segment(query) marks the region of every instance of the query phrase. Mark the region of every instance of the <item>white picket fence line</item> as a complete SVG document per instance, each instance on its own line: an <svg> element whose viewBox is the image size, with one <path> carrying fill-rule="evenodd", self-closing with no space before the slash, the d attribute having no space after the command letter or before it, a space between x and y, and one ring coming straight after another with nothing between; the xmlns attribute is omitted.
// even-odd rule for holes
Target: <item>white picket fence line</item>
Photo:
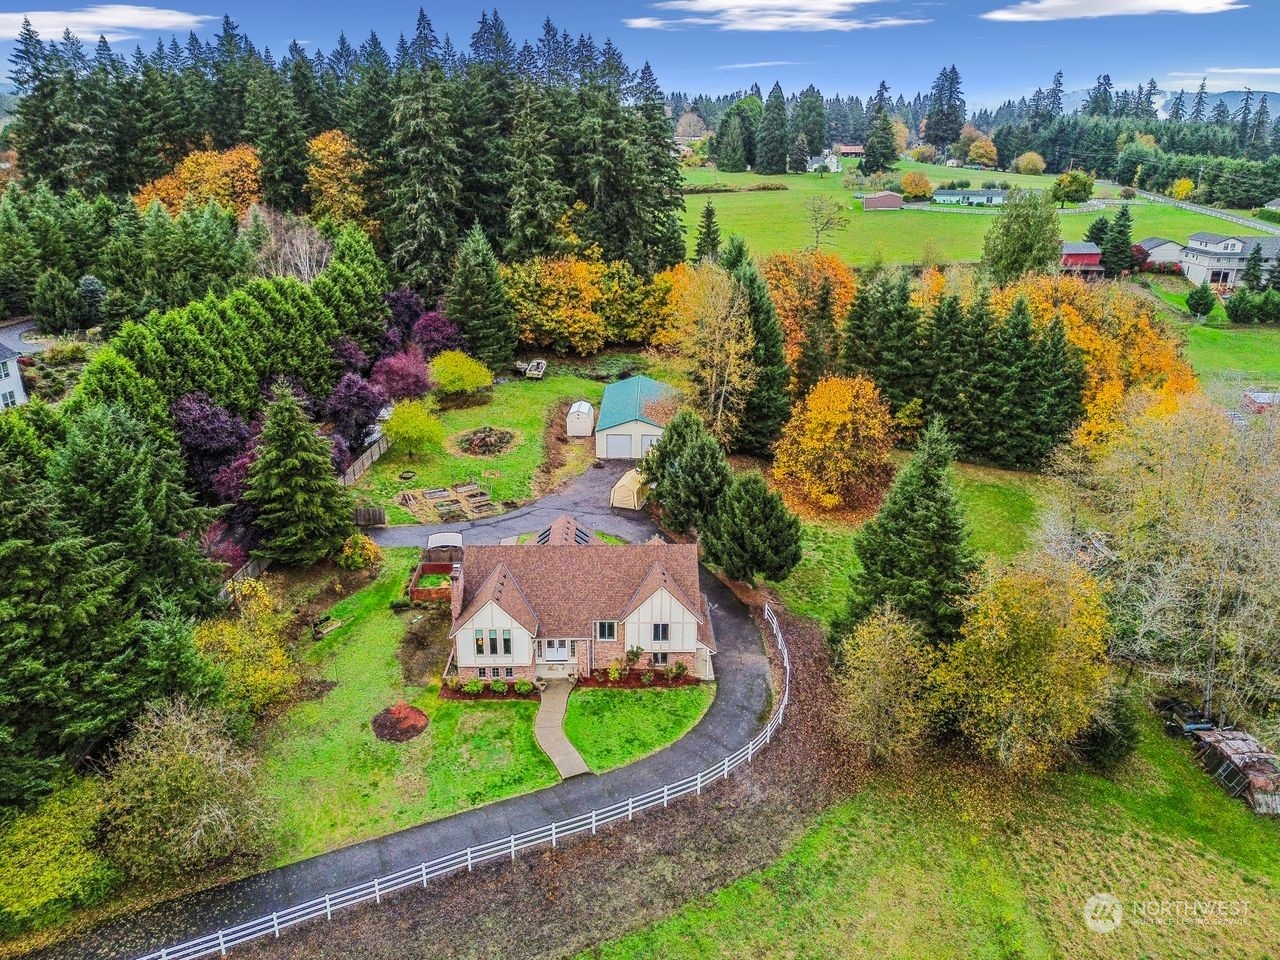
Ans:
<svg viewBox="0 0 1280 960"><path fill-rule="evenodd" d="M1185 210L1213 217L1265 233L1280 235L1280 225L1273 224L1257 219L1244 218L1229 212L1206 206L1178 200L1160 194L1138 189L1138 195L1153 202L1169 205Z"/></svg>
<svg viewBox="0 0 1280 960"><path fill-rule="evenodd" d="M269 935L279 937L282 930L319 917L331 919L338 910L371 901L379 904L384 896L411 887L425 887L430 880L465 870L469 872L478 865L499 859L513 861L519 852L549 844L553 848L566 838L585 833L595 835L600 828L658 807L667 808L672 801L688 795L700 795L705 788L753 760L783 722L789 699L791 672L789 654L777 617L768 603L763 610L782 660L783 676L782 692L764 729L748 744L697 774L590 812L446 855L243 923L145 955L137 960L182 960L227 955L228 949Z"/></svg>

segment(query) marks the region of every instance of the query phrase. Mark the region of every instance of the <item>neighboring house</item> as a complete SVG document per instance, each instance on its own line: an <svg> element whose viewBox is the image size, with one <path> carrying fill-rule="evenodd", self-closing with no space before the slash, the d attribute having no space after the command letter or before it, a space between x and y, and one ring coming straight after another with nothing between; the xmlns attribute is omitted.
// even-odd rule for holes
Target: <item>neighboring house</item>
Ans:
<svg viewBox="0 0 1280 960"><path fill-rule="evenodd" d="M628 650L640 648L639 668L660 669L682 663L694 676L712 678L711 656L716 648L708 604L699 585L698 545L654 541L637 545L603 544L569 515L561 515L531 543L516 545L473 545L465 547L462 561L453 574L451 588L453 658L460 679L524 679L581 676L624 662Z"/></svg>
<svg viewBox="0 0 1280 960"><path fill-rule="evenodd" d="M948 159L945 165L949 168L959 168L963 165L959 159Z"/></svg>
<svg viewBox="0 0 1280 960"><path fill-rule="evenodd" d="M1101 279L1105 272L1101 261L1102 253L1100 246L1090 242L1063 242L1060 263L1061 271L1065 274L1075 275L1087 279Z"/></svg>
<svg viewBox="0 0 1280 960"><path fill-rule="evenodd" d="M984 206L1000 206L1004 204L1008 191L997 189L990 190L938 190L934 192L933 203L948 205Z"/></svg>
<svg viewBox="0 0 1280 960"><path fill-rule="evenodd" d="M1269 392L1249 391L1244 394L1242 406L1246 412L1254 414L1261 414L1270 412L1280 401L1280 394Z"/></svg>
<svg viewBox="0 0 1280 960"><path fill-rule="evenodd" d="M863 210L902 210L904 199L902 195L891 191L881 191L874 193L868 194L863 197Z"/></svg>
<svg viewBox="0 0 1280 960"><path fill-rule="evenodd" d="M1137 245L1145 250L1148 255L1147 264L1173 263L1181 264L1185 250L1183 245L1167 239L1158 237L1151 237L1140 241Z"/></svg>
<svg viewBox="0 0 1280 960"><path fill-rule="evenodd" d="M662 433L663 425L655 418L652 406L676 395L671 387L645 376L636 376L609 384L605 387L595 430L596 457L603 459L638 459L656 442Z"/></svg>
<svg viewBox="0 0 1280 960"><path fill-rule="evenodd" d="M831 151L824 151L823 155L810 157L807 164L807 172L817 172L821 170L832 173L839 173L841 170L841 164L840 159L836 154Z"/></svg>
<svg viewBox="0 0 1280 960"><path fill-rule="evenodd" d="M1261 246L1264 261L1269 267L1280 253L1280 237L1254 238L1233 237L1207 232L1199 232L1190 236L1182 258L1183 274L1193 283L1198 285L1206 281L1211 285L1232 288L1238 285L1250 255L1255 247Z"/></svg>
<svg viewBox="0 0 1280 960"><path fill-rule="evenodd" d="M842 158L861 158L865 156L865 149L862 145L858 145L839 143L833 145L832 151L838 156Z"/></svg>
<svg viewBox="0 0 1280 960"><path fill-rule="evenodd" d="M1280 198L1270 201L1264 205L1265 209L1280 211Z"/></svg>
<svg viewBox="0 0 1280 960"><path fill-rule="evenodd" d="M21 373L17 361L20 354L3 344L0 344L0 410L11 408L26 403L28 399L21 378Z"/></svg>

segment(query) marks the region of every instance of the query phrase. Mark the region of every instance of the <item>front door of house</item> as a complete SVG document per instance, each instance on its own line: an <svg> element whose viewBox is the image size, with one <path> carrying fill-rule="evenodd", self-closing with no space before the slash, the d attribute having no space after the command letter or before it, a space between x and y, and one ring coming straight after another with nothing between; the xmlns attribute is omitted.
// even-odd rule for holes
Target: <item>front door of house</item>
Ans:
<svg viewBox="0 0 1280 960"><path fill-rule="evenodd" d="M544 644L544 657L547 662L567 662L568 658L568 640L563 638L558 639L547 639Z"/></svg>

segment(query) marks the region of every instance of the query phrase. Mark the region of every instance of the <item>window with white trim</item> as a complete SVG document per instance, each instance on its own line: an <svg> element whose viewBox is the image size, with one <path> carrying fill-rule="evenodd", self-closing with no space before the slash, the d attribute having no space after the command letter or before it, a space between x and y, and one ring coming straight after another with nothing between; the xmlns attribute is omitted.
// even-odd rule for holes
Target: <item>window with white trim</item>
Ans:
<svg viewBox="0 0 1280 960"><path fill-rule="evenodd" d="M8 360L0 361L0 380L7 379L10 375L10 370Z"/></svg>
<svg viewBox="0 0 1280 960"><path fill-rule="evenodd" d="M0 409L6 409L17 406L15 391L6 391L0 395Z"/></svg>
<svg viewBox="0 0 1280 960"><path fill-rule="evenodd" d="M651 664L656 667L664 667L668 665L669 655L667 652L655 652L651 654Z"/></svg>
<svg viewBox="0 0 1280 960"><path fill-rule="evenodd" d="M484 638L484 631L477 628L474 633L477 655L484 655L485 651Z"/></svg>
<svg viewBox="0 0 1280 960"><path fill-rule="evenodd" d="M509 679L513 677L514 673L512 667L508 667L504 669L504 676Z"/></svg>
<svg viewBox="0 0 1280 960"><path fill-rule="evenodd" d="M489 629L489 653L492 655L498 655L498 631L495 629Z"/></svg>
<svg viewBox="0 0 1280 960"><path fill-rule="evenodd" d="M486 668L480 666L477 670L477 676L482 679L486 677Z"/></svg>
<svg viewBox="0 0 1280 960"><path fill-rule="evenodd" d="M653 641L656 643L669 641L670 637L669 634L670 624L666 623L656 623L652 625L653 627Z"/></svg>
<svg viewBox="0 0 1280 960"><path fill-rule="evenodd" d="M617 636L617 621L597 621L597 640L605 642L612 642L616 640Z"/></svg>
<svg viewBox="0 0 1280 960"><path fill-rule="evenodd" d="M511 655L512 651L512 641L511 630L502 630L502 653L505 655Z"/></svg>

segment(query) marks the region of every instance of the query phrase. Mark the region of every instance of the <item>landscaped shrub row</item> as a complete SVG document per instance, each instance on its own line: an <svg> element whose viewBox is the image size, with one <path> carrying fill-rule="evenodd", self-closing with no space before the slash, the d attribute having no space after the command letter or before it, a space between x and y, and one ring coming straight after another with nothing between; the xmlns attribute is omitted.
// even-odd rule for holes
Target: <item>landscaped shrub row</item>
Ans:
<svg viewBox="0 0 1280 960"><path fill-rule="evenodd" d="M457 677L450 677L445 679L439 695L445 699L532 699L538 696L534 683L524 678L508 681L501 679L494 679L489 681L473 678L463 681Z"/></svg>

